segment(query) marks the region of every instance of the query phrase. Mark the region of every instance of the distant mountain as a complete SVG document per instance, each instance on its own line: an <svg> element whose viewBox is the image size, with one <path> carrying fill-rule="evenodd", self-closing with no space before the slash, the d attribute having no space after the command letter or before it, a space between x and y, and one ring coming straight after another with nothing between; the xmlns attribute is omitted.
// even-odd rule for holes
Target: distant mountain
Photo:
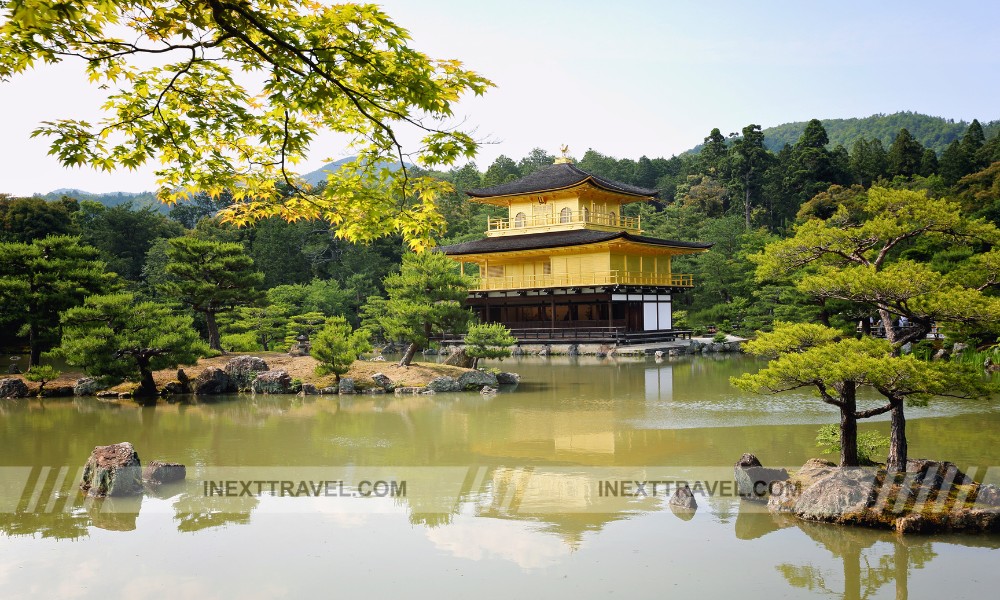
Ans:
<svg viewBox="0 0 1000 600"><path fill-rule="evenodd" d="M170 207L158 201L154 192L114 192L97 194L73 188L60 188L43 195L35 194L46 200L57 200L64 196L82 200L96 201L110 207L120 205L131 201L135 207L149 206L164 214L168 212Z"/></svg>
<svg viewBox="0 0 1000 600"><path fill-rule="evenodd" d="M906 128L924 147L934 149L939 155L953 141L962 137L969 126L968 122L935 117L911 112L901 112L887 115L879 114L863 118L835 119L821 119L830 140L830 148L842 143L849 151L856 140L860 138L879 138L887 149L902 128ZM763 130L765 146L777 153L785 144L794 145L802 134L807 122L792 122ZM995 120L990 122L980 122L988 139L1000 132L1000 121Z"/></svg>
<svg viewBox="0 0 1000 600"><path fill-rule="evenodd" d="M317 185L327 180L327 174L336 171L345 164L356 160L357 156L351 156L329 163L312 172L306 173L300 176L311 185ZM396 171L400 169L400 163L397 162L392 164L386 163L391 171ZM406 163L407 168L413 167L410 163Z"/></svg>

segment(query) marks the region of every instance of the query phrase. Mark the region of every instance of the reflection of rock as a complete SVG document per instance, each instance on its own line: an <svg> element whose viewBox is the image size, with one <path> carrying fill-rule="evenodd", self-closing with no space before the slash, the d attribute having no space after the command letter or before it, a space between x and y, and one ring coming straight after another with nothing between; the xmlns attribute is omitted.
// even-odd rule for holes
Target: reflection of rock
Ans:
<svg viewBox="0 0 1000 600"><path fill-rule="evenodd" d="M480 390L480 394L485 397L492 397L498 395L498 390L499 389L487 386L485 386Z"/></svg>
<svg viewBox="0 0 1000 600"><path fill-rule="evenodd" d="M137 454L129 441L116 444L95 447L84 468L83 480L80 485L81 489L92 497L140 495L143 489L141 478L141 464Z"/></svg>
<svg viewBox="0 0 1000 600"><path fill-rule="evenodd" d="M88 498L85 503L86 510L94 527L111 531L131 531L136 529L136 521L139 514L143 497L140 495L127 498Z"/></svg>
<svg viewBox="0 0 1000 600"><path fill-rule="evenodd" d="M21 379L15 378L5 378L0 380L0 398L22 398L28 396L28 389L26 385Z"/></svg>
<svg viewBox="0 0 1000 600"><path fill-rule="evenodd" d="M774 515L762 510L759 504L748 502L740 502L740 510L735 521L735 534L737 539L744 540L756 539L773 532L790 526L795 523L794 519L786 516Z"/></svg>
<svg viewBox="0 0 1000 600"><path fill-rule="evenodd" d="M772 469L763 467L755 455L748 453L744 453L734 466L734 473L737 486L737 493L744 498L757 501L767 501L768 493L773 487L774 482L788 480L788 473L783 469Z"/></svg>
<svg viewBox="0 0 1000 600"><path fill-rule="evenodd" d="M143 478L147 483L156 484L165 484L183 481L186 477L186 467L182 464L155 460L148 463L146 467L143 471Z"/></svg>

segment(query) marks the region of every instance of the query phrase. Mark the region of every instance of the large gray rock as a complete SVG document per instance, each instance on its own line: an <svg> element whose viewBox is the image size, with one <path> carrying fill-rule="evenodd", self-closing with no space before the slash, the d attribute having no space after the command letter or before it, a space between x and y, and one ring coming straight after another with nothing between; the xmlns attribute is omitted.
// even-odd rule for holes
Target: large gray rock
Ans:
<svg viewBox="0 0 1000 600"><path fill-rule="evenodd" d="M261 358L252 356L238 356L228 361L224 368L225 372L229 377L236 389L241 391L251 389L253 382L259 374L271 370L266 362Z"/></svg>
<svg viewBox="0 0 1000 600"><path fill-rule="evenodd" d="M320 393L318 388L314 384L308 383L301 384L300 395L304 396L313 395L317 395Z"/></svg>
<svg viewBox="0 0 1000 600"><path fill-rule="evenodd" d="M802 519L835 522L856 519L860 517L873 499L873 493L876 489L876 470L872 468L846 467L835 469L802 491L795 503L794 513Z"/></svg>
<svg viewBox="0 0 1000 600"><path fill-rule="evenodd" d="M475 370L464 372L457 380L461 390L479 390L487 386L495 389L499 384L495 375L483 371Z"/></svg>
<svg viewBox="0 0 1000 600"><path fill-rule="evenodd" d="M186 478L186 468L183 464L177 463L160 461L154 460L147 464L146 468L142 471L142 477L147 483L156 484L164 484L182 481Z"/></svg>
<svg viewBox="0 0 1000 600"><path fill-rule="evenodd" d="M1000 488L992 484L984 484L978 487L975 500L976 504L985 507L989 507L1000 508Z"/></svg>
<svg viewBox="0 0 1000 600"><path fill-rule="evenodd" d="M474 359L467 354L465 348L459 348L450 355L444 362L444 364L464 368L472 368L474 361Z"/></svg>
<svg viewBox="0 0 1000 600"><path fill-rule="evenodd" d="M20 398L28 396L28 389L25 383L21 380L17 378L5 378L0 380L0 398Z"/></svg>
<svg viewBox="0 0 1000 600"><path fill-rule="evenodd" d="M338 383L336 393L343 394L356 394L356 387L354 379L350 378L341 378Z"/></svg>
<svg viewBox="0 0 1000 600"><path fill-rule="evenodd" d="M140 460L131 443L124 442L116 444L95 447L84 468L83 479L80 484L81 489L90 497L123 496L142 494L143 489L141 476L142 472Z"/></svg>
<svg viewBox="0 0 1000 600"><path fill-rule="evenodd" d="M973 480L960 471L956 465L947 461L940 462L927 459L908 459L906 465L906 473L912 474L916 484L934 489L938 489L947 484L956 485L973 483Z"/></svg>
<svg viewBox="0 0 1000 600"><path fill-rule="evenodd" d="M516 385L520 383L520 375L516 373L508 372L501 372L496 375L497 381L500 385Z"/></svg>
<svg viewBox="0 0 1000 600"><path fill-rule="evenodd" d="M284 370L276 370L259 373L253 381L251 386L254 393L271 394L286 394L290 392L292 384L292 377Z"/></svg>
<svg viewBox="0 0 1000 600"><path fill-rule="evenodd" d="M214 367L206 367L197 377L194 381L192 386L192 391L196 394L202 395L227 393L235 389L231 380L224 370Z"/></svg>
<svg viewBox="0 0 1000 600"><path fill-rule="evenodd" d="M439 393L446 392L453 392L462 390L462 388L456 379L448 376L441 376L433 379L425 386L429 389Z"/></svg>
<svg viewBox="0 0 1000 600"><path fill-rule="evenodd" d="M391 392L395 390L395 385L391 379L383 373L379 372L371 376L372 379L378 387L382 389L387 392Z"/></svg>
<svg viewBox="0 0 1000 600"><path fill-rule="evenodd" d="M91 396L95 395L100 391L106 389L107 386L103 385L100 381L92 377L85 377L76 381L73 390L73 394L77 396Z"/></svg>
<svg viewBox="0 0 1000 600"><path fill-rule="evenodd" d="M772 469L763 467L755 455L748 453L744 453L734 466L734 474L737 487L737 493L744 498L757 501L766 502L770 491L774 486L774 482L788 480L788 472L784 469Z"/></svg>

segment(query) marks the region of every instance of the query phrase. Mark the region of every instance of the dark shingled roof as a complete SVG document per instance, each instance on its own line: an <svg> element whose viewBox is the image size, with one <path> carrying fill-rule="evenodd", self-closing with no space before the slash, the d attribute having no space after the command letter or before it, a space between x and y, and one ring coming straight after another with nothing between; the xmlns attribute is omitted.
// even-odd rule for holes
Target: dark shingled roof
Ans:
<svg viewBox="0 0 1000 600"><path fill-rule="evenodd" d="M604 231L581 229L576 230L494 237L435 248L435 250L450 255L462 255L486 253L498 253L514 251L564 247L604 242L618 239L647 244L679 248L706 249L712 247L712 243L673 241L635 235L622 231Z"/></svg>
<svg viewBox="0 0 1000 600"><path fill-rule="evenodd" d="M648 189L614 181L588 173L578 168L571 163L557 163L539 170L515 181L486 188L467 190L466 194L475 198L528 194L569 188L588 181L596 187L609 191L640 197L659 197L659 192L654 189Z"/></svg>

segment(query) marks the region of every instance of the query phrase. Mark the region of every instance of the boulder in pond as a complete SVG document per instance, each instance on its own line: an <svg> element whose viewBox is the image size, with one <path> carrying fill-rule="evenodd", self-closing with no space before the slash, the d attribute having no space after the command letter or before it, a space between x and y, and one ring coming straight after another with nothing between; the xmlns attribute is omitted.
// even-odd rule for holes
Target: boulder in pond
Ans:
<svg viewBox="0 0 1000 600"><path fill-rule="evenodd" d="M788 479L788 472L784 469L773 469L763 467L755 455L748 453L744 453L734 466L734 474L737 487L737 493L743 498L756 501L766 502L775 482L783 481Z"/></svg>
<svg viewBox="0 0 1000 600"><path fill-rule="evenodd" d="M84 468L83 479L80 484L81 489L90 497L124 496L141 494L143 490L142 481L142 469L139 457L129 441L115 444L95 447Z"/></svg>
<svg viewBox="0 0 1000 600"><path fill-rule="evenodd" d="M678 486L668 501L669 505L677 508L691 510L696 510L698 506L694 495L686 483L681 486Z"/></svg>
<svg viewBox="0 0 1000 600"><path fill-rule="evenodd" d="M503 385L518 385L520 382L520 376L518 373L506 372L501 372L496 375L498 384Z"/></svg>
<svg viewBox="0 0 1000 600"><path fill-rule="evenodd" d="M499 389L488 386L485 386L480 390L480 394L485 397L491 397L495 396L499 393Z"/></svg>
<svg viewBox="0 0 1000 600"><path fill-rule="evenodd" d="M495 375L479 370L472 370L464 373L457 379L461 390L479 390L485 387L497 388L499 384Z"/></svg>
<svg viewBox="0 0 1000 600"><path fill-rule="evenodd" d="M238 356L229 360L224 367L225 372L229 377L236 389L240 391L250 390L254 381L259 373L270 371L269 365L263 359L253 356Z"/></svg>
<svg viewBox="0 0 1000 600"><path fill-rule="evenodd" d="M229 376L221 369L211 366L204 369L197 377L194 381L192 388L194 393L199 395L218 394L228 393L233 390L233 385Z"/></svg>
<svg viewBox="0 0 1000 600"><path fill-rule="evenodd" d="M185 480L186 476L186 468L184 464L154 460L149 462L143 471L142 476L143 480L151 484L167 484Z"/></svg>
<svg viewBox="0 0 1000 600"><path fill-rule="evenodd" d="M976 505L984 507L989 507L1000 508L1000 488L992 484L983 484L977 488L975 500Z"/></svg>
<svg viewBox="0 0 1000 600"><path fill-rule="evenodd" d="M462 389L457 380L448 376L441 376L435 378L428 382L426 387L429 389L439 393L460 391Z"/></svg>
<svg viewBox="0 0 1000 600"><path fill-rule="evenodd" d="M303 396L314 395L319 395L319 390L314 384L308 383L302 383L301 388L299 394Z"/></svg>
<svg viewBox="0 0 1000 600"><path fill-rule="evenodd" d="M387 392L392 392L395 388L394 382L387 376L383 373L379 372L371 376L372 379L378 387Z"/></svg>
<svg viewBox="0 0 1000 600"><path fill-rule="evenodd" d="M5 378L0 380L0 398L20 398L27 397L29 393L27 386L20 378Z"/></svg>
<svg viewBox="0 0 1000 600"><path fill-rule="evenodd" d="M286 394L290 392L292 385L292 377L284 370L275 370L258 373L251 386L254 393L267 394Z"/></svg>

